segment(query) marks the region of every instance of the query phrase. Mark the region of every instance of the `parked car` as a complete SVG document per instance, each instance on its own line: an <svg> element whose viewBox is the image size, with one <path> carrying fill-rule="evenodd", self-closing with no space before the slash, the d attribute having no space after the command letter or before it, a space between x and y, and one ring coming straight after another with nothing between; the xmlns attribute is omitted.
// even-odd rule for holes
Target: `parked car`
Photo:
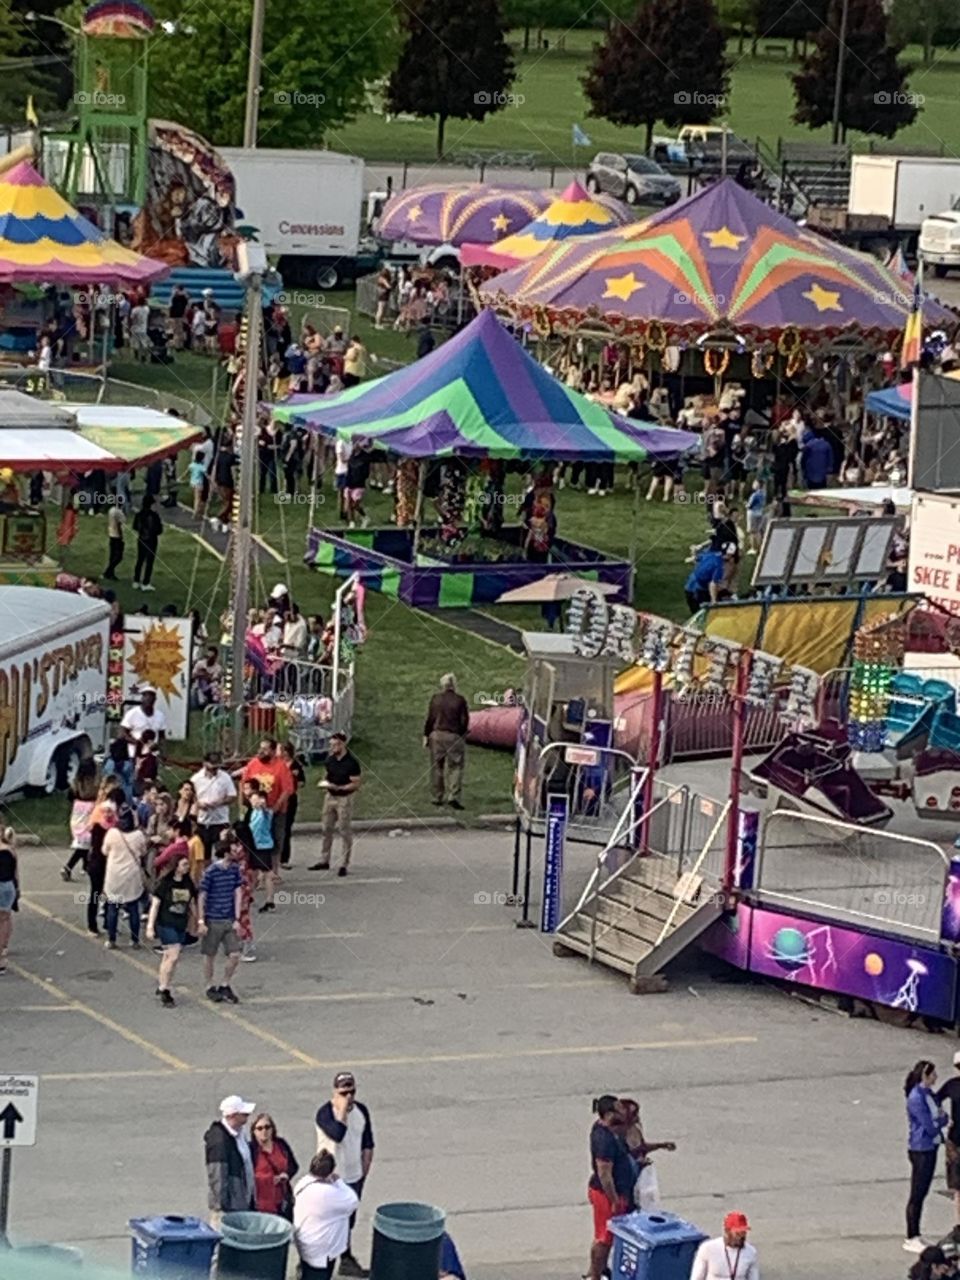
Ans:
<svg viewBox="0 0 960 1280"><path fill-rule="evenodd" d="M597 153L589 167L586 180L587 189L594 193L606 193L624 200L630 205L647 204L669 205L680 199L681 191L679 182L663 170L659 164L645 156L633 154Z"/></svg>

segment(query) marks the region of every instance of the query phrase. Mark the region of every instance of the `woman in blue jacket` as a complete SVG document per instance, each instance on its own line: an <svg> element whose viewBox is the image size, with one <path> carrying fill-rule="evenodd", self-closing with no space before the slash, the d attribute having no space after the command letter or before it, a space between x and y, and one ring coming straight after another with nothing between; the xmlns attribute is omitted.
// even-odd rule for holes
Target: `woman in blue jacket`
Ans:
<svg viewBox="0 0 960 1280"><path fill-rule="evenodd" d="M903 1248L910 1252L921 1253L926 1246L920 1234L920 1227L922 1210L934 1176L938 1148L943 1141L943 1131L948 1119L936 1101L933 1090L937 1079L935 1064L928 1060L919 1060L906 1078L904 1086L909 1135L908 1153L911 1169L910 1191L906 1209L906 1237Z"/></svg>

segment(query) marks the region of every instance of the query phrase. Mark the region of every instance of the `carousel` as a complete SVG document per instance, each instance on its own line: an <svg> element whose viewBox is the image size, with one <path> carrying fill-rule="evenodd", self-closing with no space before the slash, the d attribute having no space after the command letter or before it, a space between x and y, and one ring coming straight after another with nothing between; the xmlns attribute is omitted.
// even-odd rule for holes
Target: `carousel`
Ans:
<svg viewBox="0 0 960 1280"><path fill-rule="evenodd" d="M507 591L541 579L555 561L584 577L614 586L619 596L632 599L633 556L616 557L557 535L545 560L528 553L529 519L507 520L508 511L520 515L505 494L504 481L507 467L549 475L555 463L634 463L675 460L697 445L696 435L622 417L560 383L530 355L489 311L483 312L454 338L428 356L385 377L326 398L296 396L273 409L277 420L392 455L398 462L395 525L373 529L322 528L312 518L305 559L308 566L343 575L359 573L366 585L413 605L423 607L462 607L494 601ZM530 517L537 518L537 489L533 484ZM553 511L545 489L541 500Z"/></svg>

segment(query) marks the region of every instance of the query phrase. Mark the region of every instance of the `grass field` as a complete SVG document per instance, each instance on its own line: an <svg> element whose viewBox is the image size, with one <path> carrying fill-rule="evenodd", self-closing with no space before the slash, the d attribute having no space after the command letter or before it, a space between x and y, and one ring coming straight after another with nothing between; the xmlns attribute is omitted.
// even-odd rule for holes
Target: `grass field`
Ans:
<svg viewBox="0 0 960 1280"><path fill-rule="evenodd" d="M595 149L635 150L643 145L642 132L590 118L580 83L597 31L573 31L566 34L564 49L557 49L558 32L548 32L549 49L524 54L514 32L518 73L512 92L523 101L507 107L479 123L455 120L448 122L445 149L448 155L477 150L488 152L503 150L537 153L542 164L583 168ZM797 64L764 50L782 42L761 42L759 56L738 55L735 41L729 46L734 65L727 122L745 140L760 137L774 149L778 138L829 141L828 130L813 131L792 122L793 92L790 74ZM931 69L920 66L920 49L910 47L903 57L913 69L909 81L910 92L924 95L925 102L916 122L897 136L897 141L931 149L945 146L947 154L960 154L960 121L955 108L960 89L960 52L940 50ZM405 160L429 163L436 158L434 121L386 120L381 114L369 113L343 128L329 133L325 143L333 149L357 154L369 161ZM581 124L591 138L592 148L580 148L574 156L571 140L573 123ZM657 131L672 135L677 130L659 125ZM863 140L853 135L850 141L858 145Z"/></svg>

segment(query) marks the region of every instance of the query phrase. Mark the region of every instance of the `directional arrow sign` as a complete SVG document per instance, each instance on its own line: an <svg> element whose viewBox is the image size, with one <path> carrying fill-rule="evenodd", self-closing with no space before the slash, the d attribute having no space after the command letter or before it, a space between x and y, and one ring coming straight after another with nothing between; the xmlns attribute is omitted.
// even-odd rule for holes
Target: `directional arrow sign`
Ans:
<svg viewBox="0 0 960 1280"><path fill-rule="evenodd" d="M7 1074L0 1072L0 1147L33 1146L36 1140L39 1076L33 1075Z"/></svg>

